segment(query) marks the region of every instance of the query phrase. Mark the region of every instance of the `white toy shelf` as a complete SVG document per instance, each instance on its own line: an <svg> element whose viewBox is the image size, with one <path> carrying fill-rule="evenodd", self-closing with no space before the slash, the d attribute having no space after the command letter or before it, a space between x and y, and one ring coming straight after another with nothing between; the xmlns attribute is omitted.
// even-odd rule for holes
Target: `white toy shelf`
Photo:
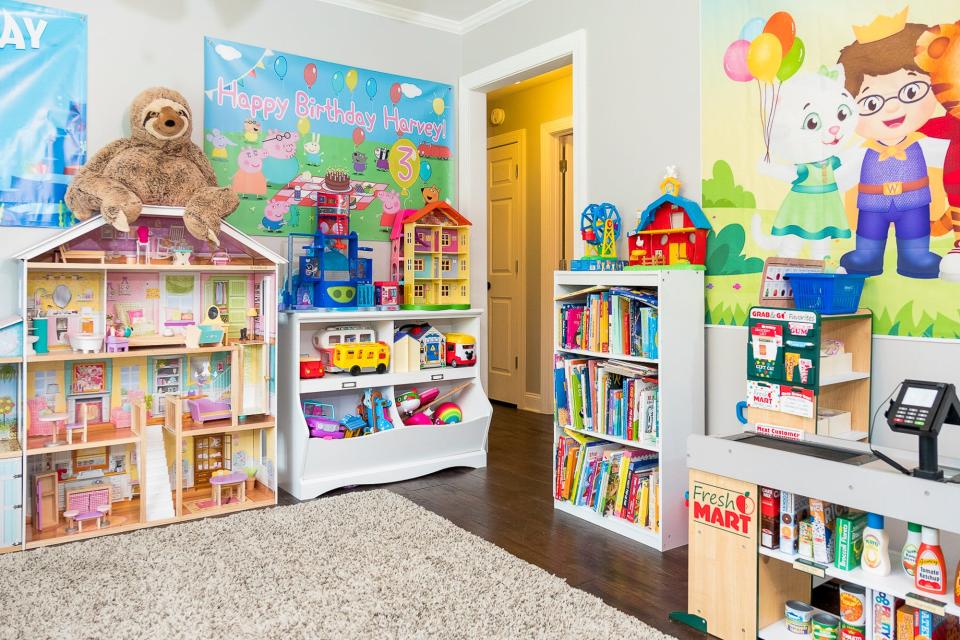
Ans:
<svg viewBox="0 0 960 640"><path fill-rule="evenodd" d="M406 324L428 322L443 333L466 333L480 340L480 309L466 310L424 311L289 312L281 314L279 333L278 406L279 418L278 485L298 499L311 499L337 488L351 485L384 483L417 477L450 467L480 468L486 465L487 436L493 409L480 383L480 364L466 367L441 367L402 372L394 370L393 337L398 327ZM470 385L450 399L462 408L463 422L437 426L404 426L394 402L388 411L395 428L359 437L329 440L310 437L301 403L306 399L320 400L334 406L337 419L354 412L363 390L376 388L392 403L398 393L415 388L421 391L428 387L438 387L442 393L466 382ZM312 344L312 334L325 328L344 325L367 326L374 329L377 339L391 345L391 364L386 373L354 376L347 373L326 373L323 378L300 379L299 365L300 355L318 355Z"/></svg>
<svg viewBox="0 0 960 640"><path fill-rule="evenodd" d="M655 290L658 297L658 333L659 357L654 359L560 347L559 322L555 323L554 352L569 357L622 361L657 366L659 373L660 438L656 444L628 440L591 430L578 433L628 447L657 451L659 455L660 525L658 529L641 526L611 515L602 516L588 506L579 506L565 500L554 500L555 509L565 512L661 551L685 545L688 538L687 510L684 504L684 493L687 487L686 444L689 435L704 433L704 298L703 294L704 274L702 270L663 270L635 271L558 271L554 273L554 296L556 307L582 291L584 295L595 288L614 287L639 290ZM563 433L554 419L553 469L556 475L556 438Z"/></svg>

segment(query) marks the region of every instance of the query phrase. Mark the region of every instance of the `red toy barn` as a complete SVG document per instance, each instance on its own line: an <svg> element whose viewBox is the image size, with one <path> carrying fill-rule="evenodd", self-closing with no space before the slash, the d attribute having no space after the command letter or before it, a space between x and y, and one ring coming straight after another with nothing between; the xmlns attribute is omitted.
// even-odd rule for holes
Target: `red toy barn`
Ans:
<svg viewBox="0 0 960 640"><path fill-rule="evenodd" d="M707 233L712 228L698 203L678 196L681 182L669 174L660 185L663 195L639 213L637 227L628 233L629 257L629 269L659 268L664 267L674 268L703 269L706 255Z"/></svg>

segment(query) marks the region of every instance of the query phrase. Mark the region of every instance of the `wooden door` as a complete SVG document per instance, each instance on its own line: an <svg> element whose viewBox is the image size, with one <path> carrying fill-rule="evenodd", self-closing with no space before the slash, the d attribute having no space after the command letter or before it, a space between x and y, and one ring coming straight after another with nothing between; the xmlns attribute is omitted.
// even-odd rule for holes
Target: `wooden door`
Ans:
<svg viewBox="0 0 960 640"><path fill-rule="evenodd" d="M240 329L247 326L248 292L248 279L242 276L237 277L220 277L212 278L206 282L203 310L204 314L210 305L216 305L220 311L221 317L228 338L235 339L239 338Z"/></svg>
<svg viewBox="0 0 960 640"><path fill-rule="evenodd" d="M518 405L522 384L519 373L519 352L522 341L520 264L523 215L521 208L521 185L519 177L520 143L514 142L488 149L487 171L488 187L488 363L488 394L491 399Z"/></svg>
<svg viewBox="0 0 960 640"><path fill-rule="evenodd" d="M574 235L573 230L575 229L573 205L573 133L563 134L559 139L561 162L560 167L563 210L562 211L562 252L561 259L563 264L568 266L574 255Z"/></svg>
<svg viewBox="0 0 960 640"><path fill-rule="evenodd" d="M21 460L17 458L0 460L0 547L12 546L20 543L22 535L21 520L22 509Z"/></svg>
<svg viewBox="0 0 960 640"><path fill-rule="evenodd" d="M35 477L33 525L34 529L41 531L56 528L58 521L58 486L56 473L39 474Z"/></svg>

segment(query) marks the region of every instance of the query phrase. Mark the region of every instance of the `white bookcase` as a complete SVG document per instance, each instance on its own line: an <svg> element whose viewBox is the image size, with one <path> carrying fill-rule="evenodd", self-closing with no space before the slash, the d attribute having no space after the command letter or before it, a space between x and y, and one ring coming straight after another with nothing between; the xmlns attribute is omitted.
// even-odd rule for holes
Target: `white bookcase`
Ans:
<svg viewBox="0 0 960 640"><path fill-rule="evenodd" d="M278 367L279 412L278 476L280 486L298 499L310 499L337 488L351 485L386 483L425 475L445 468L458 467L480 468L486 465L487 435L493 410L480 382L480 363L469 367L440 367L408 372L395 372L392 349L395 330L404 324L428 322L443 333L455 332L469 334L480 340L480 309L465 310L423 311L289 312L280 315ZM364 389L377 388L392 402L398 393L414 388L438 387L441 393L469 381L469 386L450 399L462 408L463 421L455 424L434 426L404 426L395 405L389 408L393 429L359 437L331 440L310 438L301 403L308 398L333 404L337 419L354 412ZM327 373L323 378L299 379L300 354L316 356L311 339L315 332L338 325L360 325L374 328L377 339L391 345L391 366L386 373L352 376L347 373Z"/></svg>
<svg viewBox="0 0 960 640"><path fill-rule="evenodd" d="M687 488L686 445L688 434L704 434L704 272L700 270L651 270L647 271L610 271L602 272L557 271L554 275L554 299L580 290L600 286L656 290L658 295L659 358L654 359L561 348L558 323L554 323L554 348L559 354L609 360L610 359L654 365L659 369L660 438L656 445L643 444L591 431L580 433L626 446L654 450L659 453L660 525L658 532L617 517L600 515L592 509L565 501L554 501L555 508L662 551L685 545L688 538L687 510L684 495ZM553 478L556 474L556 440L563 430L554 423Z"/></svg>

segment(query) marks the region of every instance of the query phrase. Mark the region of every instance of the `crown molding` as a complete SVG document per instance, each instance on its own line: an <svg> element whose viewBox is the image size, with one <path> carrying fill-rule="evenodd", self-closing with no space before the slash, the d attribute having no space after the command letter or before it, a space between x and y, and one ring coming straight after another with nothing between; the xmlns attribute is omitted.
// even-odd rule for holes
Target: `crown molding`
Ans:
<svg viewBox="0 0 960 640"><path fill-rule="evenodd" d="M380 0L317 0L320 2L428 28L459 35L463 35L506 14L531 1L529 0L499 0L486 8L459 21L429 13L411 10Z"/></svg>

